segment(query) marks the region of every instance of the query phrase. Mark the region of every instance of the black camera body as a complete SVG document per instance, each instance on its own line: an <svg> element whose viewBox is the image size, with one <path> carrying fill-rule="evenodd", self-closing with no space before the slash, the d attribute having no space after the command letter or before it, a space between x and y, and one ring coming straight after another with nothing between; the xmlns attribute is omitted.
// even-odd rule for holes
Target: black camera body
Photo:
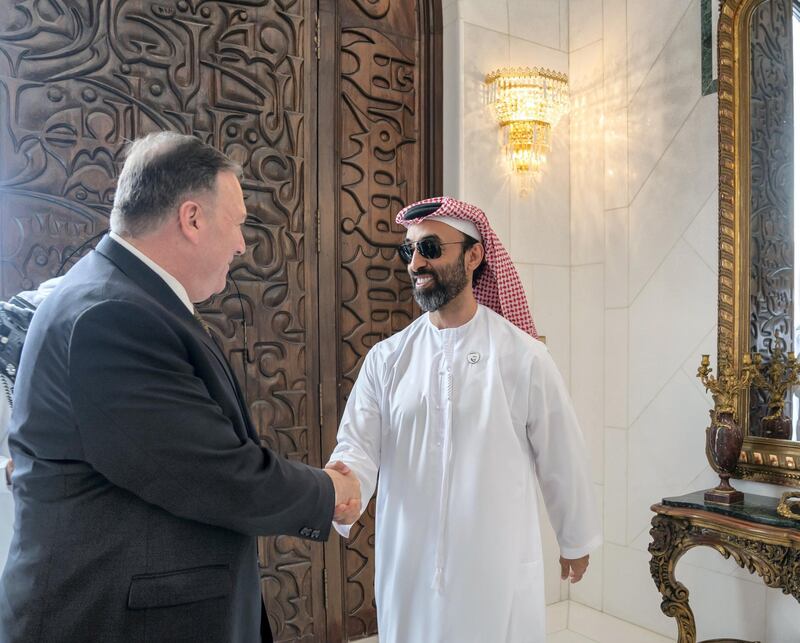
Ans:
<svg viewBox="0 0 800 643"><path fill-rule="evenodd" d="M7 302L0 303L0 371L13 382L15 378L24 342L35 308L32 304L18 296L14 296Z"/></svg>

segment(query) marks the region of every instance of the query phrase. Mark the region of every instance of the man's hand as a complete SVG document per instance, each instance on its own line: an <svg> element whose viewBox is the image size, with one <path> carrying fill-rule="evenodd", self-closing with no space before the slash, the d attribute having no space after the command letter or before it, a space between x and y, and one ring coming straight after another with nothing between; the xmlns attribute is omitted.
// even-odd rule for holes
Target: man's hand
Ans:
<svg viewBox="0 0 800 643"><path fill-rule="evenodd" d="M360 483L349 467L340 461L336 461L328 464L324 470L332 479L335 490L335 508L333 518L336 523L348 525L354 523L361 513L361 502Z"/></svg>
<svg viewBox="0 0 800 643"><path fill-rule="evenodd" d="M563 557L559 558L561 569L561 579L565 580L569 577L571 583L576 583L580 581L588 568L589 562L589 555L576 559L567 559Z"/></svg>

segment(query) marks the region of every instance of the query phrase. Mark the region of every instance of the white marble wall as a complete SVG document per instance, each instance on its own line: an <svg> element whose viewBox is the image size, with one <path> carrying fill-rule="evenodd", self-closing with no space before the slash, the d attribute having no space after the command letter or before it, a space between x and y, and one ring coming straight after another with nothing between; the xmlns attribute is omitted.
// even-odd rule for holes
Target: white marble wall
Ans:
<svg viewBox="0 0 800 643"><path fill-rule="evenodd" d="M700 0L569 0L569 60L572 94L570 145L571 303L571 376L573 397L593 450L595 483L603 500L605 544L594 558L595 573L570 590L570 598L666 636L675 636L674 621L664 616L648 567L650 505L662 498L712 486L715 481L704 456L704 433L710 401L694 377L701 353L715 353L717 272L717 94L701 97ZM793 598L787 598L707 548L690 552L678 566L678 576L688 587L697 618L698 640L726 636L781 643L800 640L800 607ZM775 495L780 488L738 483L746 491Z"/></svg>
<svg viewBox="0 0 800 643"><path fill-rule="evenodd" d="M508 249L522 277L539 332L544 335L562 373L568 382L570 377L570 286L572 278L570 263L570 184L569 121L566 117L554 131L552 155L539 182L527 196L522 196L518 186L511 178L503 156L501 134L486 104L485 74L501 66L544 66L563 72L569 71L567 0L444 0L444 193L476 204L485 210L493 226ZM551 528L545 525L546 589L548 604L567 597L567 588L559 580L558 551Z"/></svg>

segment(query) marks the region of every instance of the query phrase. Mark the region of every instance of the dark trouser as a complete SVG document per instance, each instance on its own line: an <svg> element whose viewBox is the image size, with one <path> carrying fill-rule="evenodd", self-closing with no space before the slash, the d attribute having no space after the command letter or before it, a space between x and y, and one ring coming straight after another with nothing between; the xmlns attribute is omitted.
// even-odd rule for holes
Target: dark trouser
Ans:
<svg viewBox="0 0 800 643"><path fill-rule="evenodd" d="M261 605L261 643L273 643L273 639L263 598L262 596Z"/></svg>

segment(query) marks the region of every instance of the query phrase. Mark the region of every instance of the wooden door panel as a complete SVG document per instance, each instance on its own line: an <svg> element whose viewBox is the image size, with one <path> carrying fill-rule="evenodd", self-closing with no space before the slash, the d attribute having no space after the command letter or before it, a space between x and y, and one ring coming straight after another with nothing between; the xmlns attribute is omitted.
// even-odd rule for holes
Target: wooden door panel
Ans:
<svg viewBox="0 0 800 643"><path fill-rule="evenodd" d="M320 465L319 431L316 425L317 356L305 344L318 341L306 321L316 319L316 256L308 251L307 190L316 190L307 172L307 121L314 127L313 96L307 91L312 72L306 68L314 7L303 0L216 2L190 0L153 2L96 0L29 3L3 2L0 12L0 158L0 281L4 297L35 285L53 275L68 252L106 226L125 142L152 131L169 130L195 134L243 164L243 186L249 214L245 235L248 250L232 267L242 298L230 281L224 292L200 306L243 384L259 434L270 447L289 458ZM260 572L277 641L326 640L321 547L298 538L259 538ZM247 356L244 350L243 320L247 325Z"/></svg>
<svg viewBox="0 0 800 643"><path fill-rule="evenodd" d="M322 207L323 254L320 260L322 289L327 283L335 294L335 302L320 301L324 311L331 303L337 312L335 327L323 327L322 358L323 403L327 420L323 426L323 446L333 448L337 426L329 417L339 418L367 352L373 345L407 326L415 316L409 277L394 248L404 238L404 228L393 223L396 214L404 205L441 189L441 168L430 160L441 157L427 153L428 147L440 148L439 130L433 132L430 125L441 112L441 95L428 91L433 76L437 78L440 61L436 4L392 1L332 0L323 3L323 44L332 37L336 45L328 50L321 61L321 81L329 72L334 78L321 86L320 130L337 133L330 156L320 153L320 192L333 191L335 201ZM374 535L375 500L352 530L349 540L340 544L341 575L335 580L342 593L342 636L350 639L378 632L374 593ZM326 159L335 165L332 173L326 170ZM329 546L325 560L335 560Z"/></svg>
<svg viewBox="0 0 800 643"><path fill-rule="evenodd" d="M351 18L356 23L364 22L362 5L343 3L340 55L341 85L341 188L339 197L340 311L339 407L342 411L366 353L377 342L404 328L414 317L409 278L394 248L403 238L405 229L393 223L393 214L420 194L416 91L415 40L389 36L366 26L345 27ZM374 598L374 498L368 512L362 517L345 546L345 576L346 630L349 637L377 633L377 619ZM344 10L358 8L353 16ZM396 45L397 41L406 46L406 52Z"/></svg>
<svg viewBox="0 0 800 643"><path fill-rule="evenodd" d="M402 204L441 189L439 44L441 12L433 0L418 4L393 0L319 0L323 40L317 61L314 0L241 0L237 2L196 0L65 0L21 3L0 0L0 296L35 287L54 273L75 248L106 227L125 142L149 132L164 130L194 133L241 163L248 214L245 255L234 263L227 290L200 306L243 384L253 419L264 442L284 456L318 466L330 452L338 417L368 348L402 328L414 317L408 280L392 249L403 233L390 219ZM373 589L374 503L346 546L335 539L325 547L329 591L325 600L322 547L287 536L258 540L262 579L276 641L332 641L376 632Z"/></svg>

